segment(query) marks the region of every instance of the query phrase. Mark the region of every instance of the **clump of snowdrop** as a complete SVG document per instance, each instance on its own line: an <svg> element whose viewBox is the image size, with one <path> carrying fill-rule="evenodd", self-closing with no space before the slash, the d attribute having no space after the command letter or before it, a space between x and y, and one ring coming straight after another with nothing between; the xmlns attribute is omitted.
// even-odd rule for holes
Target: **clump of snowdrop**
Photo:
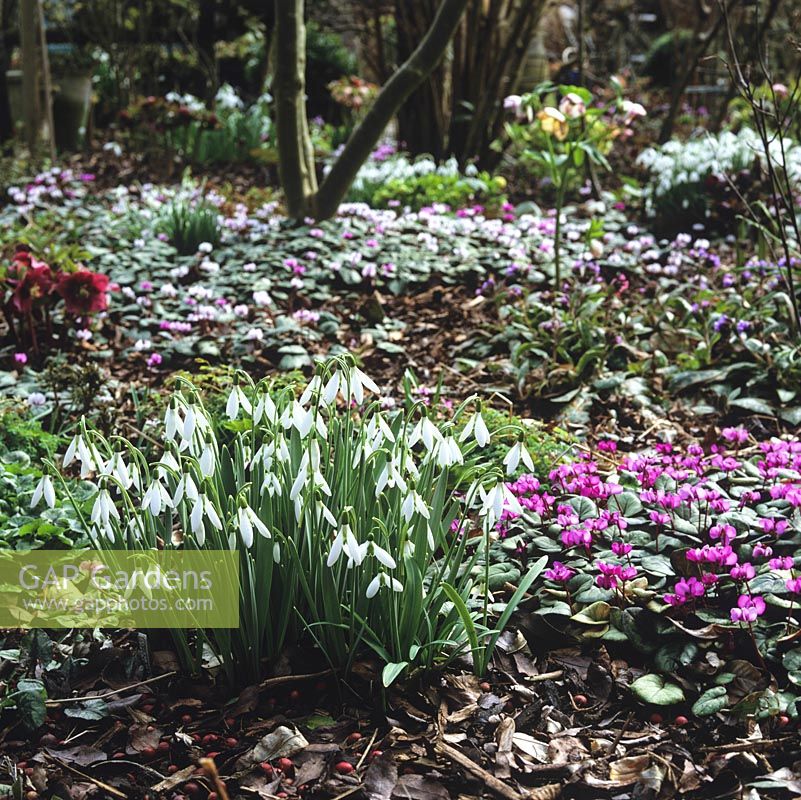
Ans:
<svg viewBox="0 0 801 800"><path fill-rule="evenodd" d="M122 438L108 440L82 423L60 466L71 471L78 463L82 477L96 482L97 491L82 522L96 546L131 549L232 550L240 552L240 629L222 636L213 631L198 632L220 659L232 683L259 676L265 659L276 659L287 644L317 644L331 663L344 669L367 648L386 662L385 682L390 682L407 669L428 668L470 650L478 672L484 669L502 627L491 627L488 583L476 574L487 566L490 536L503 513L520 507L503 480L503 470L480 456L492 439L479 405L471 399L457 409L454 420L439 422L421 400L407 410L385 410L378 385L345 356L322 365L299 395L291 386L276 392L268 381L255 384L245 375L237 375L225 398L223 420L211 417L194 386L183 381L163 411L163 450L150 458ZM53 481L45 475L36 490L33 504L56 502ZM511 449L506 468L531 461L520 442ZM521 593L545 564L536 563ZM522 593L509 603L507 619ZM458 535L472 526L477 536Z"/></svg>

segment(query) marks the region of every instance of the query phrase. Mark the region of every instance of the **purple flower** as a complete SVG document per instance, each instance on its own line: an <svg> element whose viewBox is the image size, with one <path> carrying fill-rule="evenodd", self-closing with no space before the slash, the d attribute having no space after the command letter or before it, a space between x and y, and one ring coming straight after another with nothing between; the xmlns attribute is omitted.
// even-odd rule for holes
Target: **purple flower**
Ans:
<svg viewBox="0 0 801 800"><path fill-rule="evenodd" d="M732 622L743 622L752 623L756 621L758 617L765 613L766 606L762 597L758 596L751 596L743 594L738 598L737 607L731 609L730 614Z"/></svg>

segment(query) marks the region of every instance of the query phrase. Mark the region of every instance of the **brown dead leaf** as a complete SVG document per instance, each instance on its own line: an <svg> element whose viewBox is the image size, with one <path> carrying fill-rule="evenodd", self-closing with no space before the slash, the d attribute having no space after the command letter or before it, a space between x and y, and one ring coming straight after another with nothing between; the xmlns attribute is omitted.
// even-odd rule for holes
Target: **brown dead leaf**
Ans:
<svg viewBox="0 0 801 800"><path fill-rule="evenodd" d="M446 788L438 781L428 776L416 774L406 774L399 777L391 796L397 800L450 800L450 795Z"/></svg>
<svg viewBox="0 0 801 800"><path fill-rule="evenodd" d="M386 754L373 760L365 773L363 784L363 792L368 800L390 800L398 780L398 767L390 756Z"/></svg>
<svg viewBox="0 0 801 800"><path fill-rule="evenodd" d="M609 781L613 783L617 786L623 786L630 785L638 781L641 775L649 766L652 758L647 754L634 756L624 757L609 764Z"/></svg>

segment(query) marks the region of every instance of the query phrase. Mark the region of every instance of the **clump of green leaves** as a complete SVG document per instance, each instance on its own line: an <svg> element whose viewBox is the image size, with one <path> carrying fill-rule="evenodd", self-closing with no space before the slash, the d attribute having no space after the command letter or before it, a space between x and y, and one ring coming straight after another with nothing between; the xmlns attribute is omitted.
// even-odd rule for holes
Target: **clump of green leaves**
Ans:
<svg viewBox="0 0 801 800"><path fill-rule="evenodd" d="M202 199L197 200L184 197L175 197L161 212L157 227L159 231L165 233L180 255L191 255L197 252L200 244L207 242L214 246L219 245L221 238L221 226L217 209L207 201Z"/></svg>

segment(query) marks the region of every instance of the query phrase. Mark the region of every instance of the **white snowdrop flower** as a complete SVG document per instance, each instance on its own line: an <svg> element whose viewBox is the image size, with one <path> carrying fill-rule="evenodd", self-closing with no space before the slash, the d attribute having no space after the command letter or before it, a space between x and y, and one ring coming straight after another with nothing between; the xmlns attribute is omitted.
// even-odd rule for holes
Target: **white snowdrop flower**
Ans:
<svg viewBox="0 0 801 800"><path fill-rule="evenodd" d="M461 451L454 437L449 435L444 438L440 443L437 449L437 462L440 467L446 468L458 464L462 464L464 461Z"/></svg>
<svg viewBox="0 0 801 800"><path fill-rule="evenodd" d="M201 475L206 478L210 478L214 474L216 459L214 447L210 438L206 438L199 460L199 464Z"/></svg>
<svg viewBox="0 0 801 800"><path fill-rule="evenodd" d="M380 589L383 587L391 588L393 591L398 593L403 591L403 586L401 582L383 572L379 572L373 579L368 586L366 592L366 596L369 600L376 596Z"/></svg>
<svg viewBox="0 0 801 800"><path fill-rule="evenodd" d="M169 508L173 507L173 501L163 484L158 480L154 480L147 489L142 499L141 508L148 509L153 516L159 516L165 508Z"/></svg>
<svg viewBox="0 0 801 800"><path fill-rule="evenodd" d="M51 479L48 474L44 474L37 483L30 504L30 508L34 508L44 499L46 504L50 509L54 508L56 499L54 487Z"/></svg>
<svg viewBox="0 0 801 800"><path fill-rule="evenodd" d="M395 560L386 550L382 548L373 541L369 541L367 549L367 552L378 560L383 565L391 569L394 569L398 566Z"/></svg>
<svg viewBox="0 0 801 800"><path fill-rule="evenodd" d="M301 406L306 406L320 389L321 383L320 376L315 374L305 388L298 401Z"/></svg>
<svg viewBox="0 0 801 800"><path fill-rule="evenodd" d="M244 545L248 548L252 546L254 538L254 530L258 531L260 535L267 539L273 538L270 532L265 524L247 504L240 506L237 512L237 518L239 531Z"/></svg>
<svg viewBox="0 0 801 800"><path fill-rule="evenodd" d="M409 437L409 447L413 447L421 440L427 451L431 452L442 439L442 434L425 413L420 419L413 429Z"/></svg>
<svg viewBox="0 0 801 800"><path fill-rule="evenodd" d="M364 398L364 390L380 395L379 387L363 372L358 367L354 367L351 371L350 380L350 389L352 397L356 400L357 404L361 405Z"/></svg>
<svg viewBox="0 0 801 800"><path fill-rule="evenodd" d="M328 507L323 501L318 499L316 502L316 507L319 513L318 517L324 519L331 527L336 528L337 524L335 517Z"/></svg>
<svg viewBox="0 0 801 800"><path fill-rule="evenodd" d="M367 543L361 546L352 531L351 526L347 523L341 526L332 544L330 552L326 563L328 567L332 567L339 559L344 552L348 560L348 569L355 565L360 566L366 555L367 547Z"/></svg>
<svg viewBox="0 0 801 800"><path fill-rule="evenodd" d="M180 473L181 471L180 465L172 451L168 449L163 453L156 466L156 470L158 477L164 479L169 475L171 470L176 473Z"/></svg>
<svg viewBox="0 0 801 800"><path fill-rule="evenodd" d="M191 501L197 501L199 494L197 487L191 475L187 472L183 472L176 486L172 499L175 508L180 504L184 497Z"/></svg>
<svg viewBox="0 0 801 800"><path fill-rule="evenodd" d="M532 472L536 471L533 462L522 440L518 440L508 452L504 458L503 463L506 467L507 476L515 473L521 461Z"/></svg>
<svg viewBox="0 0 801 800"><path fill-rule="evenodd" d="M481 449L490 443L490 434L479 408L469 419L459 438L460 442L464 443L472 436L478 445Z"/></svg>
<svg viewBox="0 0 801 800"><path fill-rule="evenodd" d="M75 458L80 447L84 446L84 441L82 435L80 434L74 436L67 448L62 460L62 466L65 468L70 465Z"/></svg>
<svg viewBox="0 0 801 800"><path fill-rule="evenodd" d="M332 405L336 399L340 389L341 378L341 374L338 370L334 372L326 383L322 391L322 397L323 403L327 406Z"/></svg>
<svg viewBox="0 0 801 800"><path fill-rule="evenodd" d="M256 425L261 421L262 417L268 422L275 424L278 416L276 405L268 393L260 395L253 412L253 420Z"/></svg>
<svg viewBox="0 0 801 800"><path fill-rule="evenodd" d="M119 520L119 513L107 489L100 489L93 505L90 517L91 522L95 524L101 523L107 529L111 518Z"/></svg>
<svg viewBox="0 0 801 800"><path fill-rule="evenodd" d="M222 530L222 522L213 504L205 494L199 494L194 503L190 516L190 524L192 532L195 536L199 546L203 546L205 542L205 526L204 521L208 520L216 530Z"/></svg>
<svg viewBox="0 0 801 800"><path fill-rule="evenodd" d="M174 440L181 424L181 419L179 414L177 401L173 398L168 405L166 410L164 419L165 433L167 440Z"/></svg>
<svg viewBox="0 0 801 800"><path fill-rule="evenodd" d="M278 496L282 496L282 484L276 475L273 472L269 471L265 473L260 490L262 495L266 490L270 497Z"/></svg>
<svg viewBox="0 0 801 800"><path fill-rule="evenodd" d="M299 498L300 494L306 483L308 476L308 466L306 463L302 462L299 469L290 491L290 500L295 501Z"/></svg>
<svg viewBox="0 0 801 800"><path fill-rule="evenodd" d="M297 429L302 439L305 439L311 431L315 423L315 419L311 409L304 409L296 399L292 406L290 421L290 425Z"/></svg>
<svg viewBox="0 0 801 800"><path fill-rule="evenodd" d="M505 482L499 481L487 492L479 485L479 494L482 504L480 514L485 518L485 522L490 528L500 519L502 512L506 509L518 515L522 515L523 511L517 499L509 489Z"/></svg>
<svg viewBox="0 0 801 800"><path fill-rule="evenodd" d="M427 520L430 519L430 512L422 498L414 489L411 489L405 497L401 507L401 511L404 518L408 524L416 511L419 514Z"/></svg>
<svg viewBox="0 0 801 800"><path fill-rule="evenodd" d="M252 415L252 407L250 402L239 385L235 383L230 392L228 398L226 405L226 413L229 419L233 420L237 418L241 407L248 415Z"/></svg>

